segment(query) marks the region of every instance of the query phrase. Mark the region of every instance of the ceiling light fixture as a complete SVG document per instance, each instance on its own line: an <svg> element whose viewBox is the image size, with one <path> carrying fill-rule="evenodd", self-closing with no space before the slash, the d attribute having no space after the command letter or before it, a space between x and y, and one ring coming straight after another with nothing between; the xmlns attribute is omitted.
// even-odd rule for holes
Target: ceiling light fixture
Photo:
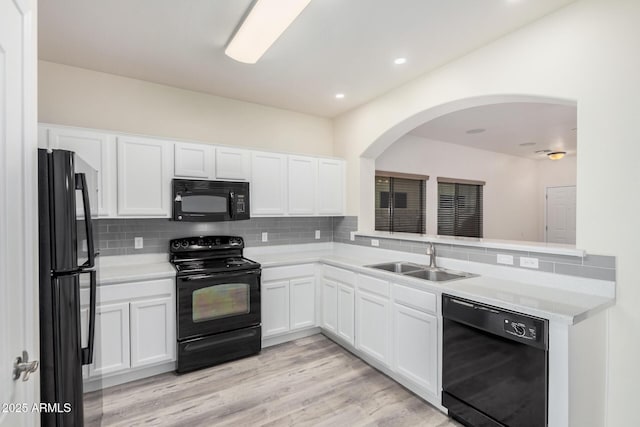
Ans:
<svg viewBox="0 0 640 427"><path fill-rule="evenodd" d="M298 16L311 0L257 0L249 13L244 20L225 50L226 55L237 61L250 64L255 64Z"/></svg>
<svg viewBox="0 0 640 427"><path fill-rule="evenodd" d="M394 60L394 64L399 65L405 64L408 61L406 60L408 59L400 57L402 58L397 58Z"/></svg>
<svg viewBox="0 0 640 427"><path fill-rule="evenodd" d="M341 93L337 93L335 96L335 98L339 99L343 99L345 96L345 94Z"/></svg>
<svg viewBox="0 0 640 427"><path fill-rule="evenodd" d="M552 160L558 160L563 158L566 154L566 152L562 151L554 151L556 152L551 152L547 154L548 158Z"/></svg>

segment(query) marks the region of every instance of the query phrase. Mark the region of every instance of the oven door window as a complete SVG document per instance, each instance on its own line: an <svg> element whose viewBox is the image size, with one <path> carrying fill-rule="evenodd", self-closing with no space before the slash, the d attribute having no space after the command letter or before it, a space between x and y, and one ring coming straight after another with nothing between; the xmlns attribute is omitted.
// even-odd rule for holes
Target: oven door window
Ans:
<svg viewBox="0 0 640 427"><path fill-rule="evenodd" d="M228 213L228 200L226 196L220 195L210 195L194 194L192 195L182 195L181 202L181 207L183 212L192 213Z"/></svg>
<svg viewBox="0 0 640 427"><path fill-rule="evenodd" d="M213 320L226 317L240 315L249 313L250 309L250 288L248 284L244 283L229 283L206 287L196 290L192 294L192 321L195 323Z"/></svg>

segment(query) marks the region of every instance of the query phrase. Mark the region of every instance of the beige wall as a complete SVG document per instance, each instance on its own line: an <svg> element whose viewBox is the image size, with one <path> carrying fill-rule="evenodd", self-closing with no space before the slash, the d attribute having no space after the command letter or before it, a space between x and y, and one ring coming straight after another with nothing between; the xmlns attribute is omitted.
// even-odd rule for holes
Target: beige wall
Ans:
<svg viewBox="0 0 640 427"><path fill-rule="evenodd" d="M328 119L230 99L148 82L44 61L39 61L38 122L60 124L223 144L245 146L271 150L322 155L333 155L332 122Z"/></svg>
<svg viewBox="0 0 640 427"><path fill-rule="evenodd" d="M376 170L401 172L427 175L431 178L427 182L427 234L437 234L437 220L438 192L437 177L442 177L486 181L483 191L484 207L484 238L534 241L538 239L539 231L537 190L538 176L537 161L445 142L435 141L412 135L406 135L398 140L380 155L375 162Z"/></svg>
<svg viewBox="0 0 640 427"><path fill-rule="evenodd" d="M612 427L637 424L636 392L640 379L640 308L640 281L637 267L640 251L637 213L640 209L637 187L640 182L640 127L638 123L640 102L640 0L582 0L446 65L335 119L335 154L349 159L348 212L363 215L361 206L369 207L372 195L371 175L374 169L372 160L360 160L363 152L374 158L395 140L427 119L447 112L461 99L499 94L520 94L559 98L578 102L577 216L577 246L591 253L617 255L617 300L609 315L608 378L599 377L591 393L591 400L582 410L589 411L594 426L606 425ZM608 404L605 410L600 403L605 400Z"/></svg>

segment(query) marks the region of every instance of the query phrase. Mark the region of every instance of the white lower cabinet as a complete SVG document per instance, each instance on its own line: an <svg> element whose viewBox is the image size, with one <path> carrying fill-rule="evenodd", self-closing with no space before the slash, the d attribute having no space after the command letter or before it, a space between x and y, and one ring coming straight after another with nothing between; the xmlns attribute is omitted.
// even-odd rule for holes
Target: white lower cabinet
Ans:
<svg viewBox="0 0 640 427"><path fill-rule="evenodd" d="M357 315L356 324L356 347L363 352L386 365L390 365L390 330L391 320L389 299L363 291L359 290L356 294L356 311Z"/></svg>
<svg viewBox="0 0 640 427"><path fill-rule="evenodd" d="M393 304L394 346L395 354L393 368L401 375L433 394L437 394L438 344L438 324L435 316L395 303Z"/></svg>
<svg viewBox="0 0 640 427"><path fill-rule="evenodd" d="M355 345L355 292L352 286L341 283L339 283L337 290L337 334L351 345Z"/></svg>
<svg viewBox="0 0 640 427"><path fill-rule="evenodd" d="M292 280L290 282L290 330L295 330L315 326L315 277L309 277Z"/></svg>
<svg viewBox="0 0 640 427"><path fill-rule="evenodd" d="M289 281L279 281L275 282L263 282L262 287L261 299L262 309L262 333L264 337L280 334L289 331Z"/></svg>
<svg viewBox="0 0 640 427"><path fill-rule="evenodd" d="M123 303L98 305L96 309L95 341L94 352L94 361L89 368L89 376L100 376L125 370L130 368L129 303Z"/></svg>
<svg viewBox="0 0 640 427"><path fill-rule="evenodd" d="M175 360L175 350L176 346L175 333L175 307L171 297L159 298L132 302L130 306L131 358L131 366L135 368L160 362Z"/></svg>
<svg viewBox="0 0 640 427"><path fill-rule="evenodd" d="M327 279L323 279L322 284L322 327L330 332L337 333L337 298L338 286L336 282Z"/></svg>
<svg viewBox="0 0 640 427"><path fill-rule="evenodd" d="M87 380L108 376L123 374L140 368L174 361L176 344L175 309L175 278L102 286L97 287L97 297L94 354L93 363L89 365ZM87 343L89 317L89 289L81 289L81 328L83 346Z"/></svg>
<svg viewBox="0 0 640 427"><path fill-rule="evenodd" d="M316 326L316 319L315 312L316 300L315 296L316 292L315 267L312 263L296 266L278 267L263 269L261 291L262 334L265 338Z"/></svg>

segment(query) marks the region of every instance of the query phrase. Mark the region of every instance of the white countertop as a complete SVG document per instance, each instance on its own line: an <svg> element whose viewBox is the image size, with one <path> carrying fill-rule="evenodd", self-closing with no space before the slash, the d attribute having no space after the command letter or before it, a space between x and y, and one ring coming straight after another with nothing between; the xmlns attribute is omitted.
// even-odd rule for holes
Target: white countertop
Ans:
<svg viewBox="0 0 640 427"><path fill-rule="evenodd" d="M332 249L304 250L303 244L299 251L270 253L267 249L262 253L258 250L251 251L250 258L261 263L263 268L267 268L302 263L320 262L388 280L397 283L441 294L447 294L567 324L575 324L615 304L615 298L606 295L615 284L609 282L578 278L547 273L535 273L507 267L485 266L476 263L456 261L440 260L443 267L481 274L480 276L446 282L432 282L375 269L365 266L382 262L405 261L426 263L427 258L421 255L347 245L335 244ZM598 285L606 288L600 295L587 292L579 292L574 289L595 289ZM493 276L483 275L481 269L492 270ZM508 278L518 275L523 275L523 281ZM496 277L498 270L504 270L503 277ZM545 284L535 284L536 279ZM461 263L465 263L464 269Z"/></svg>
<svg viewBox="0 0 640 427"><path fill-rule="evenodd" d="M173 266L169 263L167 255L161 254L145 254L141 255L133 255L117 256L99 257L98 278L98 286L122 283L159 279L164 278L175 277L176 271Z"/></svg>
<svg viewBox="0 0 640 427"><path fill-rule="evenodd" d="M432 282L375 269L365 266L382 262L405 261L427 264L429 259L423 255L335 243L253 248L245 248L245 256L258 262L265 268L269 268L296 264L321 262L330 265L385 279L392 282L430 291L439 295L443 293L567 324L575 324L615 304L614 292L615 284L611 282L540 272L531 272L520 269L441 258L437 259L442 267L474 273L480 276L446 282ZM133 282L173 277L177 273L164 254L103 257L100 261L99 272L99 285Z"/></svg>

